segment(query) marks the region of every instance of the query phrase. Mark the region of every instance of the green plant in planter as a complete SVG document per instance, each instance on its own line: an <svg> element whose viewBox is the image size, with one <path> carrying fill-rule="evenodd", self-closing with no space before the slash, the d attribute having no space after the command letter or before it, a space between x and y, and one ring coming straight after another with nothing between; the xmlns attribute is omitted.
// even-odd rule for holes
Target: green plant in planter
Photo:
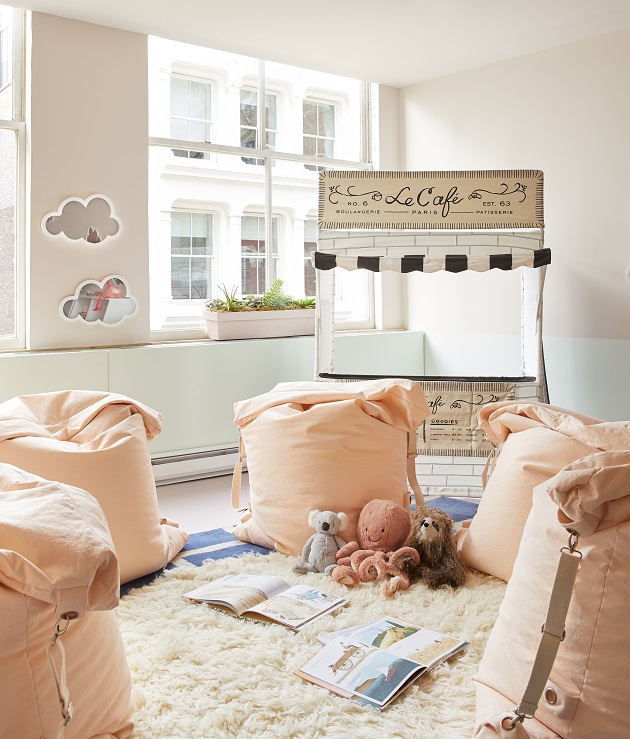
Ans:
<svg viewBox="0 0 630 739"><path fill-rule="evenodd" d="M225 286L219 287L224 297L212 299L206 302L206 309L216 312L262 311L315 308L315 298L293 298L282 291L283 280L277 279L262 296L248 295L243 298L236 297L237 288L233 287L229 292Z"/></svg>

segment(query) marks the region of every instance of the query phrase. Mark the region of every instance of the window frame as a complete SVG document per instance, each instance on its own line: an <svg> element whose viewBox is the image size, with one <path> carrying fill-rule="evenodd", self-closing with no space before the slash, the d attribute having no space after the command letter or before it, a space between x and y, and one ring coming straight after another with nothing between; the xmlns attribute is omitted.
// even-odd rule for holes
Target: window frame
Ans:
<svg viewBox="0 0 630 739"><path fill-rule="evenodd" d="M262 148L275 152L277 144L267 146L267 140L270 134L273 134L276 143L279 132L279 127L271 128L267 125L268 121L266 101L267 96L275 100L275 104L276 124L280 117L280 96L277 91L266 89L264 93L265 100L264 111L264 146L248 147L241 144L241 148L245 149L256 148ZM256 124L252 126L247 126L243 125L239 118L239 139L242 143L242 136L243 130L253 130L255 143L260 141L260 116L258 111L260 95L258 89L250 86L245 85L240 87L239 92L239 113L240 115L242 103L242 92L252 92L256 99ZM252 160L245 162L251 164L265 164L261 161L257 161L252 158L242 158Z"/></svg>
<svg viewBox="0 0 630 739"><path fill-rule="evenodd" d="M318 142L323 141L331 141L333 146L333 154L337 140L336 134L339 124L338 104L333 101L307 95L302 100L302 138L303 144L302 149L304 152L304 139L311 139L315 141L315 157L320 158L320 156L317 152L318 146ZM319 131L319 105L331 107L333 114L333 120L334 136L325 136L318 134L307 134L304 130L305 125L304 114L304 105L306 102L317 106L316 111L317 127Z"/></svg>
<svg viewBox="0 0 630 739"><path fill-rule="evenodd" d="M170 282L171 300L177 302L178 306L205 304L210 299L215 297L213 287L215 283L216 255L215 251L216 233L216 220L215 213L211 210L191 209L172 207L171 212L170 257ZM192 294L192 263L195 256L199 258L204 258L210 265L210 274L209 295L204 298L173 298L173 282L172 261L174 257L187 258L189 263L189 287ZM175 214L189 216L190 224L190 233L189 237L191 250L189 254L174 254L172 241L173 237L172 229L173 218ZM210 254L196 255L192 252L193 227L193 215L201 215L205 217L210 226L207 237L210 241L212 250Z"/></svg>
<svg viewBox="0 0 630 739"><path fill-rule="evenodd" d="M24 97L25 39L27 11L13 7L12 64L11 76L12 94L12 116L10 120L0 119L0 129L14 132L16 148L15 204L14 208L15 228L15 265L14 282L15 336L7 337L0 337L0 352L19 350L26 348L26 144L26 125L24 121Z"/></svg>
<svg viewBox="0 0 630 739"><path fill-rule="evenodd" d="M203 123L209 130L210 141L216 126L215 119L216 99L214 80L195 76L171 70L169 80L169 92L171 92L173 80L183 80L191 84L196 82L208 86L210 91L210 119L195 118L189 115L188 117L180 116L175 116L169 111L169 129L170 131L173 119L185 121L188 121L189 127L191 122ZM180 154L175 155L183 158L199 158L203 159L207 158L204 153L199 157L190 156L195 150L189 148L183 150L187 153L185 157ZM189 87L188 101L189 105L189 113L192 103L192 95Z"/></svg>
<svg viewBox="0 0 630 739"><path fill-rule="evenodd" d="M271 219L271 227L272 237L271 248L267 250L267 244L268 230L266 226L267 221L263 213L245 211L241 216L241 237L240 266L241 270L240 295L254 295L261 296L278 275L278 269L280 257L280 250L281 216L277 214L272 214ZM243 279L244 260L253 258L254 255L246 255L243 250L243 220L247 218L256 218L260 224L261 218L265 227L265 232L261 240L260 236L257 240L258 244L264 240L264 252L261 252L259 247L255 256L256 261L263 263L265 272L265 284L262 291L253 292L244 290ZM260 228L258 228L258 233L260 233Z"/></svg>

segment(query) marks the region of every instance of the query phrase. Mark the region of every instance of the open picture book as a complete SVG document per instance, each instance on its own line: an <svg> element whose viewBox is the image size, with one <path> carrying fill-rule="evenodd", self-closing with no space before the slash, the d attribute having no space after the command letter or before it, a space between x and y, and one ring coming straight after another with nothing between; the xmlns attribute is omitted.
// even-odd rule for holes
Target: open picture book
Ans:
<svg viewBox="0 0 630 739"><path fill-rule="evenodd" d="M346 599L334 596L308 585L297 585L292 587L282 578L275 576L262 576L243 574L237 574L216 580L183 595L185 599L196 602L204 603L237 616L273 623L278 623L296 631L320 617L336 610L346 603Z"/></svg>
<svg viewBox="0 0 630 739"><path fill-rule="evenodd" d="M294 673L303 679L326 688L335 693L381 710L387 706L408 686L420 676L441 662L468 646L468 642L408 623L399 619L387 617L374 622L321 635L317 638L325 644L318 653Z"/></svg>

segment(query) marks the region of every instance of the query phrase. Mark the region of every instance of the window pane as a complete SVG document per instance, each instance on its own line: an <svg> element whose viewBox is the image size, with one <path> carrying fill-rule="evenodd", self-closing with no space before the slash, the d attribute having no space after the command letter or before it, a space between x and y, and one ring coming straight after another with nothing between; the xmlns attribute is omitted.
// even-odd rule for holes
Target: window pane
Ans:
<svg viewBox="0 0 630 739"><path fill-rule="evenodd" d="M193 257L191 260L191 297L194 299L208 299L211 295L211 260L203 257Z"/></svg>
<svg viewBox="0 0 630 739"><path fill-rule="evenodd" d="M316 103L310 102L305 100L303 103L303 130L304 134L313 135L317 135L318 132L317 127L317 107Z"/></svg>
<svg viewBox="0 0 630 739"><path fill-rule="evenodd" d="M186 257L171 257L171 293L173 299L190 299L190 259Z"/></svg>
<svg viewBox="0 0 630 739"><path fill-rule="evenodd" d="M241 221L242 235L243 239L250 239L257 240L260 235L264 237L264 231L260 234L259 229L259 225L260 219L256 216L244 216Z"/></svg>
<svg viewBox="0 0 630 739"><path fill-rule="evenodd" d="M317 154L326 157L333 158L334 154L334 144L333 140L329 139L317 139Z"/></svg>
<svg viewBox="0 0 630 739"><path fill-rule="evenodd" d="M172 254L184 254L189 255L191 252L191 241L189 237L171 237L171 250Z"/></svg>
<svg viewBox="0 0 630 739"><path fill-rule="evenodd" d="M181 78L173 77L170 84L170 112L171 116L176 116L188 118L190 113L189 100L189 96L190 86L189 81Z"/></svg>
<svg viewBox="0 0 630 739"><path fill-rule="evenodd" d="M192 141L207 142L210 140L210 126L206 122L191 120L189 124L189 134L186 138ZM202 154L202 152L198 152L196 153Z"/></svg>
<svg viewBox="0 0 630 739"><path fill-rule="evenodd" d="M255 129L247 128L241 128L241 146L249 148L256 148L257 138L257 132Z"/></svg>
<svg viewBox="0 0 630 739"><path fill-rule="evenodd" d="M277 130L277 96L268 94L266 96L266 129Z"/></svg>
<svg viewBox="0 0 630 739"><path fill-rule="evenodd" d="M240 117L241 125L257 128L257 92L250 90L241 90Z"/></svg>
<svg viewBox="0 0 630 739"><path fill-rule="evenodd" d="M16 213L15 209L16 199L16 135L14 131L0 129L0 337L15 337L17 329L16 324Z"/></svg>
<svg viewBox="0 0 630 739"><path fill-rule="evenodd" d="M192 213L192 254L197 255L203 254L208 255L212 255L213 251L212 235L213 237L212 219L211 214Z"/></svg>
<svg viewBox="0 0 630 739"><path fill-rule="evenodd" d="M171 254L190 254L191 249L190 214L188 213L175 212L172 214L171 227Z"/></svg>
<svg viewBox="0 0 630 739"><path fill-rule="evenodd" d="M309 137L305 136L303 142L303 153L306 155L313 155L317 154L317 139L313 137Z"/></svg>
<svg viewBox="0 0 630 739"><path fill-rule="evenodd" d="M210 84L193 81L191 83L191 94L190 117L202 120L211 120L211 111L210 107L211 103Z"/></svg>
<svg viewBox="0 0 630 739"><path fill-rule="evenodd" d="M320 103L318 106L318 134L322 136L335 137L335 125L334 106Z"/></svg>
<svg viewBox="0 0 630 739"><path fill-rule="evenodd" d="M242 260L241 288L244 295L249 294L262 294L265 290L265 263L263 258L247 258Z"/></svg>
<svg viewBox="0 0 630 739"><path fill-rule="evenodd" d="M185 119L177 118L171 118L171 125L170 134L171 138L179 139L184 140L189 140L189 121Z"/></svg>

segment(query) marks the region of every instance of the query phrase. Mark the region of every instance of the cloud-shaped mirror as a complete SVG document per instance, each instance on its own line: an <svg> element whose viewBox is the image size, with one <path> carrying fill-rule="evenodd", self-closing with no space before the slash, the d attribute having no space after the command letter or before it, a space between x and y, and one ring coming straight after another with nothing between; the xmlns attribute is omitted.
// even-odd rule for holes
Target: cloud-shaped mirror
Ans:
<svg viewBox="0 0 630 739"><path fill-rule="evenodd" d="M70 321L81 321L92 324L100 322L105 325L115 325L133 314L137 307L137 301L130 293L129 288L124 278L111 275L101 281L91 280L85 281L78 285L73 296L67 296L60 303L59 310L61 317Z"/></svg>
<svg viewBox="0 0 630 739"><path fill-rule="evenodd" d="M73 242L82 241L89 244L102 244L109 238L113 238L121 233L122 227L121 221L114 213L113 203L105 195L94 195L84 200L77 197L72 197L63 201L56 212L49 213L42 219L42 228L45 234L49 236L62 238Z"/></svg>

